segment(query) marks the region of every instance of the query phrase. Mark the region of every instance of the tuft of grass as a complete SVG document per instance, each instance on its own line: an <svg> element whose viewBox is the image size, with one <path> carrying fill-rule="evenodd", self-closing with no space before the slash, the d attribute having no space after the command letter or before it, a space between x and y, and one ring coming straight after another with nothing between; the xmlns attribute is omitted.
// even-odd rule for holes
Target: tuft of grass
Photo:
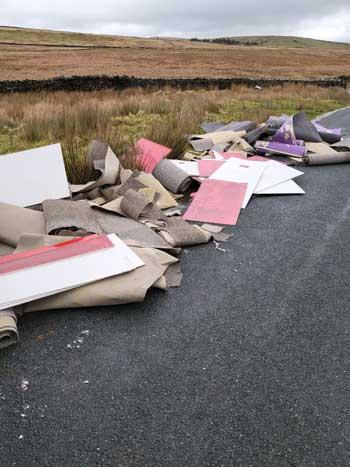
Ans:
<svg viewBox="0 0 350 467"><path fill-rule="evenodd" d="M136 157L132 148L134 144L139 138L144 137L171 148L171 158L180 158L188 148L187 135L200 131L199 124L204 121L220 121L224 123L235 120L250 120L261 122L267 119L271 114L294 113L304 109L311 118L319 114L350 104L350 95L343 89L329 89L298 85L289 85L264 89L260 91L242 86L235 86L230 90L190 90L178 91L171 89L154 91L135 89L119 92L107 91L91 93L45 93L0 95L0 154L10 153L58 142L62 142L68 178L73 183L84 183L95 178L95 174L88 165L85 158L90 140L99 139L109 144L121 161L125 168L137 168Z"/></svg>
<svg viewBox="0 0 350 467"><path fill-rule="evenodd" d="M70 183L74 184L78 184L87 182L95 179L95 173L92 167L87 163L86 158L87 147L81 143L81 141L77 139L67 140L63 148L63 152L66 169Z"/></svg>

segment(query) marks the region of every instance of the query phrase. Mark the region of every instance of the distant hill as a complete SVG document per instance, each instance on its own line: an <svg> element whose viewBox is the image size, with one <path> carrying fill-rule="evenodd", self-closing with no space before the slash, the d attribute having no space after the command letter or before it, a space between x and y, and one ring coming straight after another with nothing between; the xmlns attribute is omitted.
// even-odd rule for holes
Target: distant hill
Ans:
<svg viewBox="0 0 350 467"><path fill-rule="evenodd" d="M0 43L14 45L28 45L58 47L73 47L114 48L160 48L164 49L193 48L194 43L187 39L167 38L148 38L127 36L109 35L71 32L67 31L58 31L5 26L0 26ZM196 43L195 48L203 47L203 43ZM210 47L218 47L214 44L209 44Z"/></svg>
<svg viewBox="0 0 350 467"><path fill-rule="evenodd" d="M117 48L132 47L172 47L172 40L158 39L160 40L135 37L112 35L104 35L63 31L56 31L41 29L20 28L18 27L0 26L0 43L26 45L39 45L57 47L113 47ZM188 40L180 41L176 41L177 46L180 42L184 42L190 45Z"/></svg>
<svg viewBox="0 0 350 467"><path fill-rule="evenodd" d="M226 37L205 39L192 39L193 42L200 42L222 44L267 47L277 47L300 48L345 48L350 47L350 43L335 42L315 39L292 36L234 36L230 37Z"/></svg>
<svg viewBox="0 0 350 467"><path fill-rule="evenodd" d="M350 44L289 36L238 36L203 39L188 39L168 37L163 37L147 38L126 36L93 34L64 31L56 31L41 29L35 29L5 26L0 26L0 43L4 44L35 45L39 45L55 47L84 47L127 48L131 47L148 48L196 48L205 46L214 47L220 45L234 45L268 47L320 48L345 48L350 47Z"/></svg>
<svg viewBox="0 0 350 467"><path fill-rule="evenodd" d="M0 80L44 79L62 76L110 75L109 76L123 75L147 78L231 78L235 77L266 78L309 79L350 76L350 45L345 44L293 37L269 36L255 36L192 40L181 38L165 37L149 38L92 34L0 26Z"/></svg>

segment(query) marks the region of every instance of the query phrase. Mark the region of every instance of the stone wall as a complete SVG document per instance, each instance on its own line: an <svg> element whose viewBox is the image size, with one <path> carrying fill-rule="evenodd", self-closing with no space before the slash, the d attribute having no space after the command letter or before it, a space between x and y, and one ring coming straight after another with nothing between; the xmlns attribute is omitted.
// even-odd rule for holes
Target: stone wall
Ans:
<svg viewBox="0 0 350 467"><path fill-rule="evenodd" d="M39 91L94 91L108 89L121 90L129 88L153 88L172 87L180 89L188 89L211 88L226 89L236 85L259 86L263 87L297 83L300 84L308 84L326 87L339 87L348 88L350 81L350 77L344 77L321 79L300 80L280 79L229 78L202 78L188 79L184 78L180 79L170 78L140 78L125 76L73 76L71 77L57 77L52 79L42 80L24 80L18 81L14 80L4 81L0 81L0 93L5 93L18 92L23 93Z"/></svg>

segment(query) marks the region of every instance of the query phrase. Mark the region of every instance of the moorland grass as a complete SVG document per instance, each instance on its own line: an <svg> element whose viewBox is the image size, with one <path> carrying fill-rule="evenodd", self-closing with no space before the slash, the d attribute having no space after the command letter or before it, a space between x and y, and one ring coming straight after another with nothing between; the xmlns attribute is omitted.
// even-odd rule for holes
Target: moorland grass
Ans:
<svg viewBox="0 0 350 467"><path fill-rule="evenodd" d="M62 143L68 177L72 183L82 183L87 181L93 176L85 161L85 155L89 141L95 138L103 140L109 144L127 168L135 168L135 158L128 150L138 138L144 137L172 148L171 157L180 158L187 149L187 134L200 131L199 124L203 121L221 121L225 123L234 120L253 120L261 123L271 115L290 114L303 110L311 118L322 113L350 104L350 96L344 89L294 85L289 85L258 90L236 86L230 90L177 91L166 89L160 91L128 90L121 92L69 93L59 92L55 93L9 94L0 96L0 155L58 142Z"/></svg>

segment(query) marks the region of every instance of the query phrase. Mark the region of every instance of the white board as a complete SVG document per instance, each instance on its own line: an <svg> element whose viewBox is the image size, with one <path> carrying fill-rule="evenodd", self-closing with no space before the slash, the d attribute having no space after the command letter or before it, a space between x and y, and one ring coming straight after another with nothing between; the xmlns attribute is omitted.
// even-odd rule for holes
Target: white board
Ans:
<svg viewBox="0 0 350 467"><path fill-rule="evenodd" d="M0 155L0 202L6 203L22 207L32 206L40 203L46 199L58 199L70 197L70 192L63 159L62 149L60 143L30 150L7 155Z"/></svg>
<svg viewBox="0 0 350 467"><path fill-rule="evenodd" d="M290 180L277 185L276 185L258 193L260 195L288 195L286 194L293 195L293 194L298 195L305 194L305 191L298 185L292 180Z"/></svg>
<svg viewBox="0 0 350 467"><path fill-rule="evenodd" d="M247 183L248 185L242 209L246 208L267 166L267 163L254 161L243 160L232 158L226 162L217 170L211 175L210 179L241 183Z"/></svg>
<svg viewBox="0 0 350 467"><path fill-rule="evenodd" d="M194 161L176 160L173 160L175 159L169 161L185 172L190 176L199 176L199 173L198 162Z"/></svg>
<svg viewBox="0 0 350 467"><path fill-rule="evenodd" d="M114 247L53 262L34 267L0 275L0 310L32 301L41 298L49 296L103 279L125 273L144 265L143 261L120 239L115 234L107 235L114 245Z"/></svg>
<svg viewBox="0 0 350 467"><path fill-rule="evenodd" d="M263 174L255 190L255 194L259 194L265 190L272 187L280 184L287 181L303 175L303 172L300 171L288 166L272 160L261 163L266 165L266 169Z"/></svg>

